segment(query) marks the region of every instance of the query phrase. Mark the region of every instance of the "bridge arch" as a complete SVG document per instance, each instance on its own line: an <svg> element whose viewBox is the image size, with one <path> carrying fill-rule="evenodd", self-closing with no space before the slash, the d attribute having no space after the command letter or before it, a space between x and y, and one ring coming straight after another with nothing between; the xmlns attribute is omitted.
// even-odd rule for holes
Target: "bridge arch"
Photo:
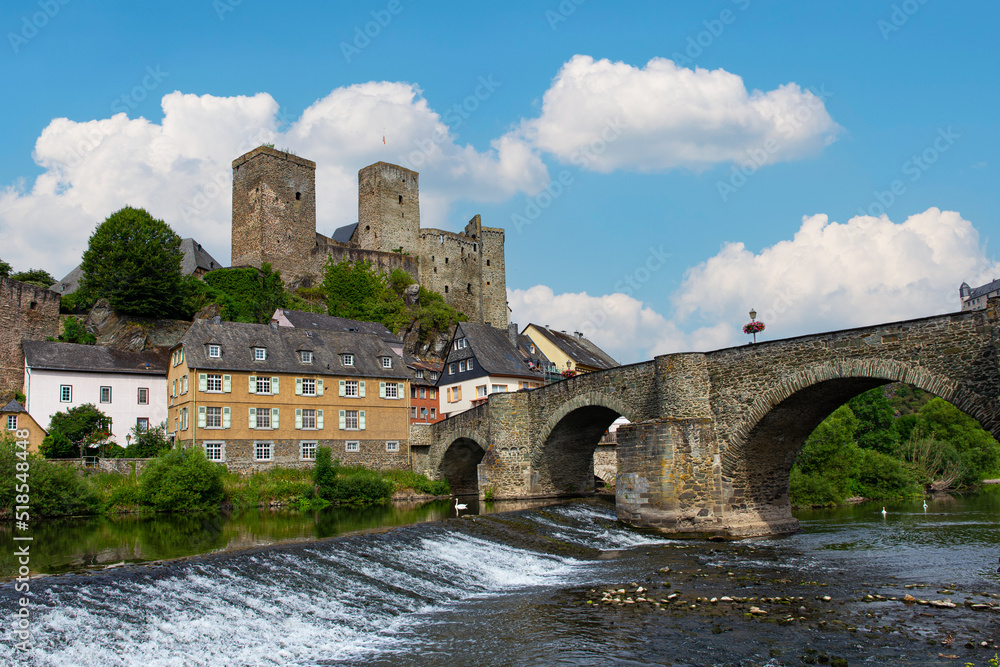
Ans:
<svg viewBox="0 0 1000 667"><path fill-rule="evenodd" d="M722 461L722 484L727 490L723 501L733 510L788 514L790 506L788 491L789 475L795 459L806 439L825 418L852 398L870 389L894 382L910 384L947 400L979 420L990 413L988 403L978 396L963 389L958 382L924 368L891 359L842 359L814 365L790 374L758 396L742 420L729 431L729 440Z"/></svg>
<svg viewBox="0 0 1000 667"><path fill-rule="evenodd" d="M475 494L479 492L478 475L478 466L484 458L488 445L488 440L477 432L472 430L467 431L463 430L454 434L449 443L442 453L439 468L441 476L448 481L453 494L458 495Z"/></svg>
<svg viewBox="0 0 1000 667"><path fill-rule="evenodd" d="M589 391L576 394L550 413L545 423L541 425L536 442L541 444L535 450L531 465L538 475L538 481L542 487L558 494L588 493L594 491L594 471L593 460L594 452L601 437L620 415L632 421L638 418L636 409L615 395L596 391Z"/></svg>

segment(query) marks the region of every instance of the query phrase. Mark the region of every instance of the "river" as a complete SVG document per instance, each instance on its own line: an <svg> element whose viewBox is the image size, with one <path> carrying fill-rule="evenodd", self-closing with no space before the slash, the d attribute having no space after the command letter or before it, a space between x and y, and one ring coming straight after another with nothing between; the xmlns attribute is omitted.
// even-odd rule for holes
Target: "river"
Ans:
<svg viewBox="0 0 1000 667"><path fill-rule="evenodd" d="M311 516L263 512L227 519L92 520L54 524L49 534L38 531L36 569L59 573L30 579L31 651L19 652L7 618L0 636L0 665L360 665L638 665L965 664L986 665L1000 639L997 561L1000 554L1000 488L974 495L931 501L926 511L916 502L876 504L797 513L803 529L794 535L727 543L680 541L625 527L615 521L613 503L597 498L537 506L480 507L473 499L460 518L448 503ZM20 594L9 581L0 587L3 608L11 619ZM44 539L80 548L42 550ZM175 558L151 564L127 561ZM100 562L127 562L109 569Z"/></svg>

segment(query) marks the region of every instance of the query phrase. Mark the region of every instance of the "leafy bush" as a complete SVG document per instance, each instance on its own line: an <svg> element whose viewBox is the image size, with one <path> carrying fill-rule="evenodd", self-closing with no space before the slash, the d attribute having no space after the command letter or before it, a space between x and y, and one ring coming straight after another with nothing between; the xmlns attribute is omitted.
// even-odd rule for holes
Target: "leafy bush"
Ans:
<svg viewBox="0 0 1000 667"><path fill-rule="evenodd" d="M0 438L0 514L11 516L16 505L25 503L17 501L27 484L30 515L34 517L90 514L97 513L100 503L96 495L83 479L79 471L74 467L52 462L33 454L26 454L17 447L12 437Z"/></svg>
<svg viewBox="0 0 1000 667"><path fill-rule="evenodd" d="M835 487L832 481L817 473L804 473L797 467L793 467L789 480L789 490L792 504L797 507L810 507L833 506L842 502L845 498L843 492Z"/></svg>
<svg viewBox="0 0 1000 667"><path fill-rule="evenodd" d="M143 503L159 511L193 511L218 509L224 496L223 479L225 467L207 460L200 448L185 449L172 449L162 453L155 459L150 461L140 477L140 497Z"/></svg>
<svg viewBox="0 0 1000 667"><path fill-rule="evenodd" d="M793 505L829 505L841 502L850 495L852 478L858 469L861 453L854 439L858 421L849 407L841 406L817 427L807 440L796 459L790 479L790 492Z"/></svg>
<svg viewBox="0 0 1000 667"><path fill-rule="evenodd" d="M855 495L871 499L892 499L918 497L922 495L921 477L915 470L898 459L878 451L868 449L863 450L857 474L852 483L852 489Z"/></svg>
<svg viewBox="0 0 1000 667"><path fill-rule="evenodd" d="M79 319L74 316L70 316L63 322L63 331L56 340L69 343L84 344L92 345L96 343L96 337L92 334L86 331L84 324Z"/></svg>
<svg viewBox="0 0 1000 667"><path fill-rule="evenodd" d="M450 486L447 480L432 480L424 475L405 470L386 470L382 472L382 476L391 481L394 487L394 492L407 489L411 489L418 493L439 496L450 495Z"/></svg>
<svg viewBox="0 0 1000 667"><path fill-rule="evenodd" d="M29 269L29 270L14 273L9 277L15 280L40 287L47 288L56 283L58 281L46 271L41 269Z"/></svg>
<svg viewBox="0 0 1000 667"><path fill-rule="evenodd" d="M217 296L216 300L222 307L221 315L224 320L262 324L269 322L276 309L286 306L286 297L280 272L273 271L269 263L264 263L261 269L251 268L233 268L216 270L205 275L203 280L209 286L217 291L221 298Z"/></svg>
<svg viewBox="0 0 1000 667"><path fill-rule="evenodd" d="M109 425L109 419L94 405L88 403L68 409L66 412L57 412L51 418L47 435L42 442L40 449L45 458L72 458L80 456L80 443L87 444L105 439Z"/></svg>
<svg viewBox="0 0 1000 667"><path fill-rule="evenodd" d="M390 501L395 488L392 482L375 471L362 468L355 468L341 468L334 484L326 488L320 488L320 496L334 504L353 505L357 506L373 504L382 504Z"/></svg>

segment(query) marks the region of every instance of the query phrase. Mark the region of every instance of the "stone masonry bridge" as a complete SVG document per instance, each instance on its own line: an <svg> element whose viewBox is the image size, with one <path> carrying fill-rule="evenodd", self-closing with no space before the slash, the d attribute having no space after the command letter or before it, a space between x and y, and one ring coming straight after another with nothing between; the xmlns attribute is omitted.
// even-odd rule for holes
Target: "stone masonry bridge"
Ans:
<svg viewBox="0 0 1000 667"><path fill-rule="evenodd" d="M486 404L436 424L414 428L411 439L414 469L450 481L454 493L491 493L497 498L550 497L594 491L593 452L602 434L620 414L634 423L618 428L617 514L623 521L679 535L741 537L787 532L798 528L790 509L788 482L793 460L807 437L823 419L855 395L890 382L905 382L944 398L978 420L984 428L1000 438L999 298L985 311L959 313L748 345L705 353L683 353L660 356L650 361L578 376L530 391L491 395Z"/></svg>

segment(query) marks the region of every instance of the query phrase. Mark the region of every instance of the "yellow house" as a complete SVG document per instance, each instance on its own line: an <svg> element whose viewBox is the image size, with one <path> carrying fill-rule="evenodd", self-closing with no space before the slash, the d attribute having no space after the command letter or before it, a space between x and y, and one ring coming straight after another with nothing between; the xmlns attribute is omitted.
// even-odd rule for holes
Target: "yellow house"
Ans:
<svg viewBox="0 0 1000 667"><path fill-rule="evenodd" d="M579 332L571 334L567 332L554 330L544 326L529 324L522 332L557 368L561 372L568 371L578 373L584 373L607 369L619 366L617 362Z"/></svg>
<svg viewBox="0 0 1000 667"><path fill-rule="evenodd" d="M374 468L409 468L409 372L402 360L377 335L203 320L197 320L171 352L167 375L168 430L183 447L200 446L210 460L221 462L234 471L256 471L274 466L293 467L313 465L317 446L331 446L334 458L346 465L359 464Z"/></svg>
<svg viewBox="0 0 1000 667"><path fill-rule="evenodd" d="M46 430L40 427L37 423L18 401L12 400L0 410L0 417L4 433L13 437L17 440L28 440L27 451L37 454L42 441L47 434Z"/></svg>

